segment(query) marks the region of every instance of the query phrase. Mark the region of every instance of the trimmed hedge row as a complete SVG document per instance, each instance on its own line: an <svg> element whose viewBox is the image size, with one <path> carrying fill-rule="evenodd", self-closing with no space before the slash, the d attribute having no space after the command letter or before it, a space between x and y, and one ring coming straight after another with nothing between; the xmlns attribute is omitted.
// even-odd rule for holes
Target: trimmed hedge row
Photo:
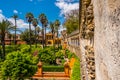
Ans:
<svg viewBox="0 0 120 80"><path fill-rule="evenodd" d="M43 71L46 72L64 72L64 66L43 66Z"/></svg>

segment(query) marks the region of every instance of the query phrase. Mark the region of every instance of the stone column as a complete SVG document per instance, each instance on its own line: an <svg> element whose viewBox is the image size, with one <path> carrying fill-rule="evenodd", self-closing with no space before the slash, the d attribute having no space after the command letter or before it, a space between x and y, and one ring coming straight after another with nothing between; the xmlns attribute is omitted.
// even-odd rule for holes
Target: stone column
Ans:
<svg viewBox="0 0 120 80"><path fill-rule="evenodd" d="M65 62L64 65L64 71L66 76L70 76L70 72L69 69L70 71L69 62Z"/></svg>
<svg viewBox="0 0 120 80"><path fill-rule="evenodd" d="M36 73L40 76L42 76L42 71L43 73L42 68L42 62L40 62L36 65L38 65L38 73Z"/></svg>

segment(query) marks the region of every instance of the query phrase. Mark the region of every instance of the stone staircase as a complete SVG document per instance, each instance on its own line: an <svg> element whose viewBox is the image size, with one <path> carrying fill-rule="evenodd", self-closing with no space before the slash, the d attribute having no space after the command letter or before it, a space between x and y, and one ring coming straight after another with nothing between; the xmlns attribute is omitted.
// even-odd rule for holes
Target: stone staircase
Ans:
<svg viewBox="0 0 120 80"><path fill-rule="evenodd" d="M63 72L43 72L42 75L40 75L36 73L33 77L33 79L42 80L70 80L69 76L67 75Z"/></svg>
<svg viewBox="0 0 120 80"><path fill-rule="evenodd" d="M73 65L75 61L75 59L74 58L70 58L72 59L68 62L65 62L64 65L64 72L44 72L42 68L42 62L39 62L38 65L38 72L37 70L36 74L34 74L33 78L32 76L33 80L70 80L71 70Z"/></svg>

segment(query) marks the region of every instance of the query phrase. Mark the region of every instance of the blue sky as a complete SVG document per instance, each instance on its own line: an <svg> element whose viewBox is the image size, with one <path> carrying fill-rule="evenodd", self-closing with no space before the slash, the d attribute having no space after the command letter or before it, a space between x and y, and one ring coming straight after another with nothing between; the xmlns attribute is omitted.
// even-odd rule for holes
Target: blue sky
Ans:
<svg viewBox="0 0 120 80"><path fill-rule="evenodd" d="M36 16L34 17L39 17L37 16L41 13L45 13L47 15L48 19L53 20L57 18L61 18L58 16L60 11L58 7L55 7L55 0L32 0L34 1L28 0L11 0L13 1L7 0L1 0L0 3L0 8L5 16L8 17L10 17L15 13L12 11L16 10L18 12L19 18L25 19L25 15L27 12L31 12Z"/></svg>
<svg viewBox="0 0 120 80"><path fill-rule="evenodd" d="M14 20L10 17L15 13L18 14L19 18L17 22L18 23L18 27L22 29L25 28L27 28L28 24L25 19L25 14L28 12L32 12L36 18L40 15L39 14L43 13L46 14L47 17L50 23L51 20L52 22L56 20L57 19L59 19L61 22L62 24L64 20L64 17L61 15L66 15L64 14L69 13L69 11L74 9L78 9L78 0L1 0L0 3L0 22L2 19L6 19L5 18L9 20L14 24ZM41 24L38 25L41 26Z"/></svg>

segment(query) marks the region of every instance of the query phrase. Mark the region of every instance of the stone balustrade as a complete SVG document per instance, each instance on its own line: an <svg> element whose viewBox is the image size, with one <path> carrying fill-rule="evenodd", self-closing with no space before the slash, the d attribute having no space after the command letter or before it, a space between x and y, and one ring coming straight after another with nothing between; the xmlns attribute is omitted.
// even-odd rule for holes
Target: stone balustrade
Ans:
<svg viewBox="0 0 120 80"><path fill-rule="evenodd" d="M74 64L75 60L75 58L71 58L70 60L65 62L64 65L64 71L61 75L61 73L62 72L58 72L56 73L60 73L60 74L54 75L53 75L54 72L51 73L53 74L48 74L50 72L43 72L43 70L42 65L43 67L42 62L40 62L37 64L38 68L38 70L34 76L33 77L33 78L37 78L48 77L61 77L59 76L64 77L70 77L72 72L72 68ZM63 75L63 73L64 73L64 74Z"/></svg>

